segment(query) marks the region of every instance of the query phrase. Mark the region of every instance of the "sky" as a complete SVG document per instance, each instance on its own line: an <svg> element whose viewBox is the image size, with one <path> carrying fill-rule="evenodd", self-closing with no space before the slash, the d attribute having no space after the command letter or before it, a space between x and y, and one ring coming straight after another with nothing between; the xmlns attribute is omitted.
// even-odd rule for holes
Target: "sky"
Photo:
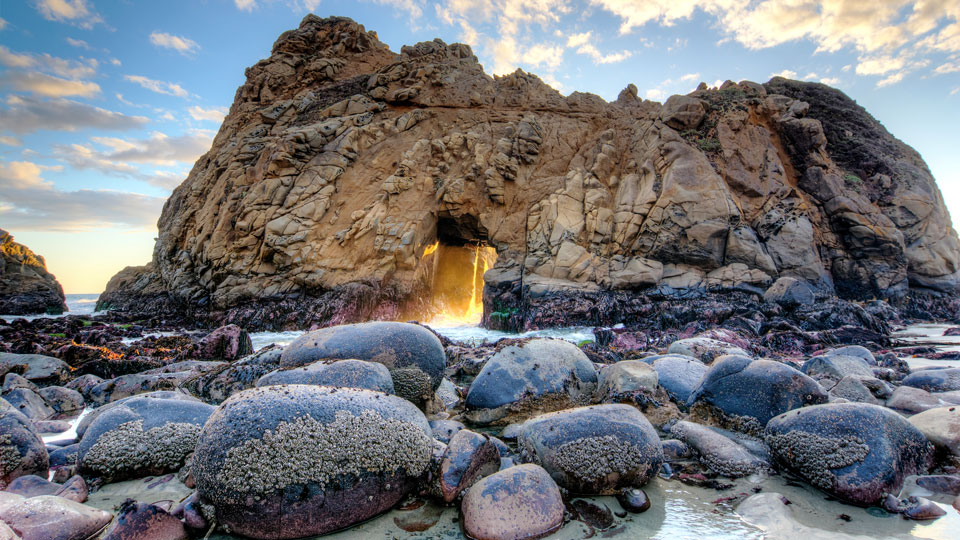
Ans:
<svg viewBox="0 0 960 540"><path fill-rule="evenodd" d="M841 89L880 120L890 132L919 151L928 163L954 216L960 216L960 150L956 133L960 122L960 3L956 0L450 0L362 0L350 3L327 0L0 0L0 226L43 257L68 293L98 293L122 267L149 262L157 233L156 222L167 195L185 178L196 159L206 152L244 77L244 69L269 56L272 44L283 31L297 27L304 14L349 16L374 32L393 49L434 38L470 44L488 73L502 75L520 68L536 74L564 94L587 91L612 101L629 82L639 87L641 97L662 101L670 95L690 92L702 81L713 87L726 80L767 82L773 75L822 82Z"/></svg>

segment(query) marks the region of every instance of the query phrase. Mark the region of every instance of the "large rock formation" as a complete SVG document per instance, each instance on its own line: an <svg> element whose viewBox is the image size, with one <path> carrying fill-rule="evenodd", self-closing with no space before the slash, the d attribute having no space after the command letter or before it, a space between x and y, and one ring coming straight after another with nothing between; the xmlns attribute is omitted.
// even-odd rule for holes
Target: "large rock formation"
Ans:
<svg viewBox="0 0 960 540"><path fill-rule="evenodd" d="M64 294L61 286L54 276L47 271L44 259L22 244L13 241L13 236L0 228L0 314L24 315L42 313L60 314L67 309Z"/></svg>
<svg viewBox="0 0 960 540"><path fill-rule="evenodd" d="M953 293L959 284L960 246L936 184L922 159L840 91L822 85L775 78L765 85L730 82L658 103L639 99L632 84L612 103L580 91L564 97L533 75L519 71L504 77L488 77L468 46L433 40L393 52L351 19L310 17L278 39L270 57L252 66L212 146L164 205L152 264L124 270L110 282L99 307L183 310L212 322L278 327L400 317L407 301L430 288L435 244L485 243L497 249L497 262L485 276L485 322L494 326L529 327L550 322L536 308L557 299L578 298L578 308L564 311L572 319L585 304L595 318L623 317L625 300L642 294L676 295L698 290L761 292L780 276L808 281L818 293L854 298L900 297L912 287Z"/></svg>

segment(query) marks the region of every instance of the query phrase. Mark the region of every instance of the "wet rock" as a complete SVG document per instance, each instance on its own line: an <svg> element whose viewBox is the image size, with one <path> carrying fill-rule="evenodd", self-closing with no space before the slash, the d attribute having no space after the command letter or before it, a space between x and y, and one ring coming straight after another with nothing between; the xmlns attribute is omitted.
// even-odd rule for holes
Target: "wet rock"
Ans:
<svg viewBox="0 0 960 540"><path fill-rule="evenodd" d="M859 402L880 405L881 403L858 377L849 375L844 377L830 389L828 393L831 399L841 398L851 402Z"/></svg>
<svg viewBox="0 0 960 540"><path fill-rule="evenodd" d="M715 359L725 355L732 355L749 356L749 353L741 348L722 341L705 337L694 337L675 341L670 345L667 352L672 355L681 355L695 358L706 364L711 364Z"/></svg>
<svg viewBox="0 0 960 540"><path fill-rule="evenodd" d="M12 371L19 372L23 377L32 382L40 384L57 384L70 373L70 367L63 361L57 358L36 354L19 354L0 352L0 375Z"/></svg>
<svg viewBox="0 0 960 540"><path fill-rule="evenodd" d="M814 486L849 503L865 506L879 504L886 493L898 493L907 474L923 474L932 462L933 448L921 432L900 415L884 407L855 403L839 403L813 406L788 412L770 420L766 427L766 441L777 461L801 476Z"/></svg>
<svg viewBox="0 0 960 540"><path fill-rule="evenodd" d="M536 463L544 467L558 484L574 493L591 494L614 494L622 488L642 486L658 472L663 461L663 452L659 437L647 418L632 406L615 404L584 407L545 414L531 419L524 423L518 438L518 447L523 461Z"/></svg>
<svg viewBox="0 0 960 540"><path fill-rule="evenodd" d="M309 384L336 387L359 388L394 394L394 384L389 371L383 364L359 360L347 359L345 360L324 360L305 365L305 366L270 372L259 379L255 385L259 387L278 384Z"/></svg>
<svg viewBox="0 0 960 540"><path fill-rule="evenodd" d="M50 482L44 478L36 475L26 475L17 478L8 484L4 490L9 493L13 493L27 498L44 495L54 495L60 490L62 486L53 482Z"/></svg>
<svg viewBox="0 0 960 540"><path fill-rule="evenodd" d="M42 440L34 429L29 419L4 401L0 399L0 490L4 489L8 484L17 478L27 475L46 475L48 470L49 462L48 454Z"/></svg>
<svg viewBox="0 0 960 540"><path fill-rule="evenodd" d="M872 352L868 349L862 346L856 345L849 345L822 352L819 356L833 357L834 356L849 356L858 357L864 360L871 366L877 366L878 362Z"/></svg>
<svg viewBox="0 0 960 540"><path fill-rule="evenodd" d="M429 422L433 437L445 444L449 443L451 438L458 432L466 428L464 424L460 422L451 420L435 420Z"/></svg>
<svg viewBox="0 0 960 540"><path fill-rule="evenodd" d="M708 367L701 362L693 358L680 355L667 355L658 358L651 363L658 376L658 383L668 394L671 398L682 404L686 404L691 394L708 370Z"/></svg>
<svg viewBox="0 0 960 540"><path fill-rule="evenodd" d="M72 380L63 387L78 391L85 399L89 399L89 393L92 388L103 382L102 378L93 374L84 374Z"/></svg>
<svg viewBox="0 0 960 540"><path fill-rule="evenodd" d="M426 471L431 459L433 442L425 416L411 403L398 397L367 390L303 385L288 385L257 388L237 393L222 404L204 426L191 463L199 498L214 507L217 523L228 526L234 533L255 538L293 538L323 534L362 521L389 509L415 486L417 478Z"/></svg>
<svg viewBox="0 0 960 540"><path fill-rule="evenodd" d="M613 515L609 508L603 503L596 503L582 499L577 499L571 502L571 507L575 510L581 521L587 524L595 530L602 531L609 529L616 523Z"/></svg>
<svg viewBox="0 0 960 540"><path fill-rule="evenodd" d="M74 475L65 481L54 495L77 502L82 503L87 500L89 492L89 488L84 479L78 475Z"/></svg>
<svg viewBox="0 0 960 540"><path fill-rule="evenodd" d="M927 475L923 476L918 476L915 481L918 486L937 494L960 495L960 476L952 475Z"/></svg>
<svg viewBox="0 0 960 540"><path fill-rule="evenodd" d="M51 468L69 465L76 465L77 455L79 444L75 443L49 452L49 464Z"/></svg>
<svg viewBox="0 0 960 540"><path fill-rule="evenodd" d="M183 385L194 394L211 403L219 404L233 394L253 387L260 378L280 367L280 359L283 349L274 345L262 349L254 354L232 363L226 368L208 373L187 382Z"/></svg>
<svg viewBox="0 0 960 540"><path fill-rule="evenodd" d="M366 323L337 326L316 330L303 335L284 348L280 358L282 367L297 367L325 359L355 359L381 363L390 371L397 395L419 404L431 399L441 381L446 361L446 356L440 340L426 328L415 324L388 322L372 322Z"/></svg>
<svg viewBox="0 0 960 540"><path fill-rule="evenodd" d="M43 400L57 413L69 413L83 410L84 406L84 398L78 391L63 387L53 386L41 389L38 393Z"/></svg>
<svg viewBox="0 0 960 540"><path fill-rule="evenodd" d="M557 530L563 525L564 507L560 492L555 482L543 468L531 463L508 468L480 480L466 493L461 506L464 530L470 538L489 540L510 540L524 538L539 538Z"/></svg>
<svg viewBox="0 0 960 540"><path fill-rule="evenodd" d="M936 519L945 515L945 511L933 502L923 497L911 496L899 499L892 495L888 494L884 501L883 508L889 512L902 514L904 518L918 521Z"/></svg>
<svg viewBox="0 0 960 540"><path fill-rule="evenodd" d="M251 340L247 332L236 325L230 324L216 329L201 340L197 347L197 358L209 360L221 360L232 361L254 353Z"/></svg>
<svg viewBox="0 0 960 540"><path fill-rule="evenodd" d="M0 521L5 522L24 540L86 540L99 531L112 520L113 514L57 496L46 495L24 499L10 505L0 505Z"/></svg>
<svg viewBox="0 0 960 540"><path fill-rule="evenodd" d="M956 456L960 456L960 406L933 408L910 417L909 421L937 447L946 451Z"/></svg>
<svg viewBox="0 0 960 540"><path fill-rule="evenodd" d="M689 405L700 402L716 407L728 416L754 418L757 427L763 427L770 418L796 408L827 401L827 395L816 381L788 365L768 360L755 360L740 356L726 356L715 361L696 389L691 394L688 400Z"/></svg>
<svg viewBox="0 0 960 540"><path fill-rule="evenodd" d="M671 429L671 433L679 438L699 454L701 462L718 474L733 478L745 476L769 469L770 464L754 456L750 451L733 440L719 433L708 427L686 421L679 421Z"/></svg>
<svg viewBox="0 0 960 540"><path fill-rule="evenodd" d="M54 415L55 411L50 407L46 403L36 392L25 388L13 388L2 393L2 398L13 407L32 420L44 420Z"/></svg>
<svg viewBox="0 0 960 540"><path fill-rule="evenodd" d="M576 404L588 402L597 385L597 374L593 365L575 345L566 341L553 339L535 339L520 344L505 347L489 359L471 386L465 401L467 419L477 424L508 423L528 417L536 412L562 409Z"/></svg>
<svg viewBox="0 0 960 540"><path fill-rule="evenodd" d="M152 374L144 374L140 373L124 375L103 381L89 390L87 398L93 405L102 405L109 402L141 394L160 391L174 391L184 381L194 375L190 372L178 372L176 373Z"/></svg>
<svg viewBox="0 0 960 540"><path fill-rule="evenodd" d="M156 505L137 502L133 500L127 500L121 506L115 522L107 531L101 540L186 540L188 536L183 524L180 520Z"/></svg>
<svg viewBox="0 0 960 540"><path fill-rule="evenodd" d="M763 295L764 302L776 303L788 308L792 308L803 305L813 304L815 301L815 296L813 288L806 282L792 277L781 277L770 286Z"/></svg>
<svg viewBox="0 0 960 540"><path fill-rule="evenodd" d="M820 356L811 358L805 362L801 368L802 372L815 379L830 379L838 381L845 377L850 376L861 378L873 378L874 374L870 365L862 358L856 356L838 355Z"/></svg>
<svg viewBox="0 0 960 540"><path fill-rule="evenodd" d="M78 463L80 473L86 476L99 477L109 482L123 479L162 474L178 470L193 450L202 427L214 410L213 406L194 401L176 399L132 398L99 414L87 427L79 444Z"/></svg>
<svg viewBox="0 0 960 540"><path fill-rule="evenodd" d="M771 492L752 495L741 502L736 509L737 513L744 521L761 529L764 533L764 538L818 540L867 540L864 536L847 534L840 531L817 528L806 525L797 520L793 513L790 501L780 493Z"/></svg>
<svg viewBox="0 0 960 540"><path fill-rule="evenodd" d="M635 488L630 488L624 490L617 494L617 500L623 509L632 513L642 513L648 510L651 505L649 498L643 489Z"/></svg>
<svg viewBox="0 0 960 540"><path fill-rule="evenodd" d="M905 377L902 382L902 385L920 388L929 392L947 392L960 390L960 368L947 368L945 369L926 369L916 371Z"/></svg>
<svg viewBox="0 0 960 540"><path fill-rule="evenodd" d="M658 382L658 373L648 364L640 360L626 360L607 366L600 371L597 395L600 400L616 401L623 397L632 395L636 393L652 393L657 390Z"/></svg>
<svg viewBox="0 0 960 540"><path fill-rule="evenodd" d="M495 445L488 436L465 430L460 430L450 439L441 462L439 479L440 483L440 491L444 502L451 503L478 480L498 471L500 466L500 455Z"/></svg>
<svg viewBox="0 0 960 540"><path fill-rule="evenodd" d="M79 421L77 425L77 434L79 438L83 437L87 429L93 421L97 419L99 415L108 411L117 406L124 404L133 400L146 399L180 400L185 401L199 402L200 400L190 395L180 391L156 391L136 395L114 401L103 405L92 410ZM140 402L136 401L133 406L140 407Z"/></svg>
<svg viewBox="0 0 960 540"><path fill-rule="evenodd" d="M665 462L671 462L689 459L695 457L695 453L687 444L680 440L671 439L661 441Z"/></svg>
<svg viewBox="0 0 960 540"><path fill-rule="evenodd" d="M71 427L70 423L66 421L48 420L44 420L42 421L34 421L33 423L36 430L40 433L62 433L68 431Z"/></svg>
<svg viewBox="0 0 960 540"><path fill-rule="evenodd" d="M453 382L446 378L444 378L441 383L436 392L436 398L439 403L442 403L447 410L455 409L461 402L461 396L459 390Z"/></svg>
<svg viewBox="0 0 960 540"><path fill-rule="evenodd" d="M209 528L209 524L205 516L203 515L200 501L195 491L188 497L174 508L170 513L177 518L182 520L184 525L188 532L195 536L198 536L206 532Z"/></svg>
<svg viewBox="0 0 960 540"><path fill-rule="evenodd" d="M934 408L946 405L943 401L934 395L922 389L909 386L899 386L893 392L885 404L889 408L909 414L916 414Z"/></svg>

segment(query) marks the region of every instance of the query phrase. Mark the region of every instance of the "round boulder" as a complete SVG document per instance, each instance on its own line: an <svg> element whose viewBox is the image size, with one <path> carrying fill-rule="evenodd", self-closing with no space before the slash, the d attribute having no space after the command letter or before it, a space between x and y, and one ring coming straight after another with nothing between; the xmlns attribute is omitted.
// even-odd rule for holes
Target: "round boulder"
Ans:
<svg viewBox="0 0 960 540"><path fill-rule="evenodd" d="M948 392L960 390L960 368L947 368L945 369L928 369L918 370L905 377L902 382L903 385L922 389L931 392Z"/></svg>
<svg viewBox="0 0 960 540"><path fill-rule="evenodd" d="M187 540L188 536L183 523L165 510L153 504L141 503L129 499L121 505L115 522L106 533L101 540Z"/></svg>
<svg viewBox="0 0 960 540"><path fill-rule="evenodd" d="M607 404L578 408L545 414L531 419L524 423L517 439L522 461L535 463L544 467L559 485L575 493L590 494L616 494L621 488L639 487L645 484L658 472L663 461L662 445L657 433L645 416L632 406L619 404Z"/></svg>
<svg viewBox="0 0 960 540"><path fill-rule="evenodd" d="M764 294L763 298L765 302L776 303L786 307L794 307L812 304L815 302L815 296L813 288L807 282L790 277L781 277L770 286Z"/></svg>
<svg viewBox="0 0 960 540"><path fill-rule="evenodd" d="M328 533L367 519L391 508L415 486L417 478L430 466L433 442L424 413L402 398L368 390L305 385L285 385L256 388L240 392L222 403L203 428L191 464L199 498L214 508L217 523L228 526L234 533L254 538L297 538Z"/></svg>
<svg viewBox="0 0 960 540"><path fill-rule="evenodd" d="M886 493L899 493L905 477L912 474L923 474L932 461L933 447L922 433L900 415L883 407L860 403L835 403L807 407L785 413L770 420L765 429L766 440L776 460L804 478L814 486L844 501L861 506L880 505Z"/></svg>
<svg viewBox="0 0 960 540"><path fill-rule="evenodd" d="M749 450L731 439L708 427L686 421L679 421L671 428L671 432L696 451L699 455L702 462L712 470L724 476L735 478L749 475L761 471L769 469L769 464L753 455Z"/></svg>
<svg viewBox="0 0 960 540"><path fill-rule="evenodd" d="M439 339L427 329L415 324L392 322L371 322L325 328L306 333L285 347L280 357L281 368L304 366L323 359L357 359L383 364L390 372L397 395L418 404L424 403L432 398L442 379L446 362L445 351Z"/></svg>
<svg viewBox="0 0 960 540"><path fill-rule="evenodd" d="M9 504L0 505L0 522L5 522L24 540L86 540L93 537L114 518L111 513L64 498L52 495L45 495L20 500Z"/></svg>
<svg viewBox="0 0 960 540"><path fill-rule="evenodd" d="M29 475L40 475L45 477L48 473L49 459L45 445L34 429L30 420L0 398L0 490L5 489L10 482L19 477Z"/></svg>
<svg viewBox="0 0 960 540"><path fill-rule="evenodd" d="M705 364L691 357L679 355L664 355L653 360L652 366L658 375L658 382L671 398L685 405L689 397L709 369Z"/></svg>
<svg viewBox="0 0 960 540"><path fill-rule="evenodd" d="M300 367L270 372L259 379L256 384L257 387L281 384L308 384L322 386L357 388L378 391L394 395L394 384L389 371L383 364L352 359L331 361L325 360L316 362Z"/></svg>
<svg viewBox="0 0 960 540"><path fill-rule="evenodd" d="M917 428L937 447L956 456L960 456L960 406L933 408L910 417L908 421Z"/></svg>
<svg viewBox="0 0 960 540"><path fill-rule="evenodd" d="M600 371L598 395L602 399L616 400L623 396L627 396L640 392L652 393L657 390L658 382L658 373L648 364L640 360L629 360L610 365Z"/></svg>
<svg viewBox="0 0 960 540"><path fill-rule="evenodd" d="M675 341L668 348L668 355L678 355L696 358L706 364L712 363L715 359L725 355L732 355L747 356L750 354L741 348L716 339L705 337L693 337Z"/></svg>
<svg viewBox="0 0 960 540"><path fill-rule="evenodd" d="M78 453L79 473L111 481L162 474L178 470L193 450L202 427L214 410L213 406L195 401L175 399L132 398L99 414L87 427L79 444Z"/></svg>
<svg viewBox="0 0 960 540"><path fill-rule="evenodd" d="M689 405L699 402L717 407L726 415L736 417L747 417L747 422L753 423L750 419L756 420L755 428L762 428L770 418L796 408L826 402L828 397L819 384L808 376L785 364L767 360L754 360L741 356L724 356L715 361L696 389L691 394L688 400Z"/></svg>
<svg viewBox="0 0 960 540"><path fill-rule="evenodd" d="M525 464L508 468L480 480L465 494L461 507L464 530L468 537L487 540L508 540L540 538L558 530L563 523L565 509L559 488L547 472L541 467L531 464Z"/></svg>
<svg viewBox="0 0 960 540"><path fill-rule="evenodd" d="M582 351L570 342L556 339L534 339L520 344L504 347L488 360L472 384L466 398L465 405L467 418L476 424L509 423L523 419L537 412L562 409L572 405L587 403L597 386L597 374L593 365Z"/></svg>

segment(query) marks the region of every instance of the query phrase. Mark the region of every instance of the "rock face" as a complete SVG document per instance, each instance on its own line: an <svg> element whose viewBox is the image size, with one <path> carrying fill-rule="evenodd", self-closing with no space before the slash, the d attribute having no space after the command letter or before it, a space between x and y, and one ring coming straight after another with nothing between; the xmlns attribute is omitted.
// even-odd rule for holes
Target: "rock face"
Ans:
<svg viewBox="0 0 960 540"><path fill-rule="evenodd" d="M61 286L54 276L47 271L44 259L25 246L14 241L13 236L0 228L0 313L6 314L23 315L41 313L59 314L67 310L64 293Z"/></svg>
<svg viewBox="0 0 960 540"><path fill-rule="evenodd" d="M577 91L565 97L522 70L500 78L487 76L468 46L436 40L403 47L397 55L353 20L310 16L276 41L270 57L252 66L209 152L203 156L164 206L152 263L125 269L111 280L99 306L133 310L180 310L214 324L234 322L246 328L322 325L401 316L404 307L429 289L436 255L424 255L435 242L456 245L486 243L497 250L496 264L484 277L485 323L499 327L532 327L551 323L547 307L559 297L577 299L576 307L561 315L569 323L602 324L640 310L629 299L643 292L674 295L687 291L741 289L759 293L780 277L806 280L818 293L857 298L898 295L910 287L954 291L960 278L960 246L937 186L923 160L844 94L825 85L775 78L764 85L744 82L670 98L665 105L640 99L630 87L613 103Z"/></svg>

